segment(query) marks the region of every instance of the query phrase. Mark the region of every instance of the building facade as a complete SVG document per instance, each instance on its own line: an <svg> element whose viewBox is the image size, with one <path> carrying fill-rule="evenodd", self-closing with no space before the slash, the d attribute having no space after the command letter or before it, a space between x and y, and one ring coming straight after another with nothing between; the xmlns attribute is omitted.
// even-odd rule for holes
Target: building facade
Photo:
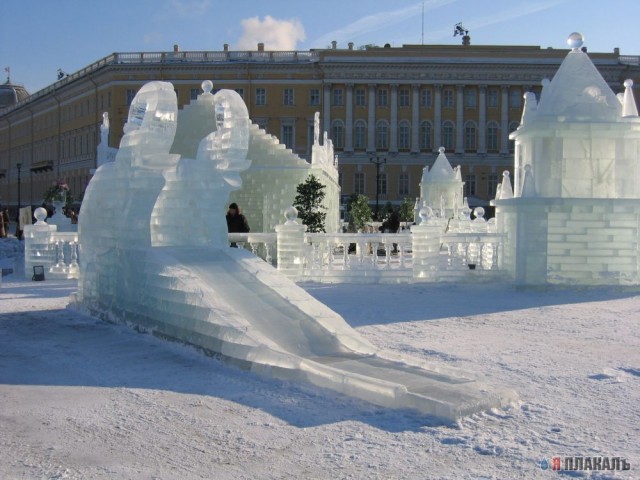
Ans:
<svg viewBox="0 0 640 480"><path fill-rule="evenodd" d="M103 112L108 112L110 120L109 146L118 148L130 104L139 88L150 80L166 80L174 84L180 108L199 96L202 80L212 80L216 89L234 89L244 97L251 119L302 157L309 160L313 143L314 113L320 112L322 127L332 140L339 162L339 175L343 200L360 192L381 205L418 197L423 167L434 163L442 145L453 166L460 165L466 194L472 206L485 204L493 197L504 170L513 170L513 147L508 134L517 128L522 114L524 92L540 93L542 80L552 78L568 50L523 46L411 45L396 47L338 48L334 42L333 48L307 51L266 51L260 43L255 51L222 51L182 52L177 45L171 52L114 53L24 99L0 107L0 204L17 207L20 175L20 205L40 205L45 189L57 180L66 180L76 198L81 195L95 166ZM614 92L622 92L627 78L640 85L640 56L624 56L619 51L588 54Z"/></svg>

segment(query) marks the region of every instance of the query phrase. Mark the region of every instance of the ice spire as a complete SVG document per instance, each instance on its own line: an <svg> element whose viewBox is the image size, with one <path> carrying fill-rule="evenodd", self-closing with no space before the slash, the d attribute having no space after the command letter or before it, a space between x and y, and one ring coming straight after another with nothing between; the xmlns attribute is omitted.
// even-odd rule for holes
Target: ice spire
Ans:
<svg viewBox="0 0 640 480"><path fill-rule="evenodd" d="M508 171L503 171L503 180L501 184L500 199L509 199L513 198L513 191L510 179L510 175Z"/></svg>
<svg viewBox="0 0 640 480"><path fill-rule="evenodd" d="M524 106L520 126L522 126L529 122L535 114L537 110L537 103L536 98L534 93L530 92L526 92L524 95Z"/></svg>
<svg viewBox="0 0 640 480"><path fill-rule="evenodd" d="M630 79L626 79L624 83L625 89L622 105L622 117L638 117L638 111L633 92L632 87L634 82Z"/></svg>

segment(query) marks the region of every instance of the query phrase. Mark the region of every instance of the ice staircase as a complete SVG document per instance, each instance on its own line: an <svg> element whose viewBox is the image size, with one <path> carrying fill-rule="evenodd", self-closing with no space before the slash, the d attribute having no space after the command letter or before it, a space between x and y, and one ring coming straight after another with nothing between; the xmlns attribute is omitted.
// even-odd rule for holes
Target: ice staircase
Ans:
<svg viewBox="0 0 640 480"><path fill-rule="evenodd" d="M490 387L476 375L443 365L404 358L377 349L347 324L344 319L270 266L243 249L198 247L159 247L146 250L123 252L128 268L120 270L112 285L113 297L105 304L91 306L92 313L106 319L123 319L159 335L197 346L240 366L278 379L308 382L385 407L410 409L449 421L473 413L507 405L517 400L517 395L508 389ZM146 288L132 295L127 287L133 283L145 282Z"/></svg>

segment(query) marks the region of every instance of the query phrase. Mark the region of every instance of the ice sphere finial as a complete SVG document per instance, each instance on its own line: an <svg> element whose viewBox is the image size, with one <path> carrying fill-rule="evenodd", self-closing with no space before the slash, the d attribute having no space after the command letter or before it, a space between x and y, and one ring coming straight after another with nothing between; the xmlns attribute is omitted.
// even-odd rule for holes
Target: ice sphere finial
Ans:
<svg viewBox="0 0 640 480"><path fill-rule="evenodd" d="M206 95L210 95L213 88L213 84L212 81L208 80L206 80L201 83L201 87L204 93L202 94Z"/></svg>
<svg viewBox="0 0 640 480"><path fill-rule="evenodd" d="M46 220L48 214L46 209L42 207L40 207L35 210L34 215L37 221L36 223L37 225L41 225L45 224L45 218Z"/></svg>
<svg viewBox="0 0 640 480"><path fill-rule="evenodd" d="M418 215L420 219L420 224L422 224L428 222L429 218L433 216L433 211L430 206L426 206L422 208L419 211Z"/></svg>
<svg viewBox="0 0 640 480"><path fill-rule="evenodd" d="M438 150L440 154L444 154L445 152L445 148L444 146L440 146Z"/></svg>
<svg viewBox="0 0 640 480"><path fill-rule="evenodd" d="M285 225L293 225L299 223L296 221L298 216L298 212L296 208L292 206L290 206L284 211L284 215L286 219Z"/></svg>
<svg viewBox="0 0 640 480"><path fill-rule="evenodd" d="M479 222L486 221L484 217L485 213L485 209L482 207L475 207L473 211L475 218L475 220Z"/></svg>
<svg viewBox="0 0 640 480"><path fill-rule="evenodd" d="M584 38L582 34L578 32L572 32L567 39L567 43L572 50L577 50L581 48L584 42Z"/></svg>

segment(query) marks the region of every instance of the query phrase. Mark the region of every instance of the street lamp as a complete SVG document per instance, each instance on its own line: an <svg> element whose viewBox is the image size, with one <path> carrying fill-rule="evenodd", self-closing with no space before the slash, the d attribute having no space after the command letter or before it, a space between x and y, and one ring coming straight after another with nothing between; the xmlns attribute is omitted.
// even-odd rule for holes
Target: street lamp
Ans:
<svg viewBox="0 0 640 480"><path fill-rule="evenodd" d="M17 218L16 216L17 221L16 232L19 239L21 238L20 230L20 219L21 197L21 167L22 165L19 161L16 165L18 173L18 201Z"/></svg>
<svg viewBox="0 0 640 480"><path fill-rule="evenodd" d="M22 165L19 161L16 165L18 173L18 211L20 210L21 204L21 167Z"/></svg>
<svg viewBox="0 0 640 480"><path fill-rule="evenodd" d="M379 220L379 205L380 175L380 165L385 164L387 160L386 157L382 157L376 156L375 159L372 157L368 160L372 163L376 165L376 206L375 210L376 220Z"/></svg>

